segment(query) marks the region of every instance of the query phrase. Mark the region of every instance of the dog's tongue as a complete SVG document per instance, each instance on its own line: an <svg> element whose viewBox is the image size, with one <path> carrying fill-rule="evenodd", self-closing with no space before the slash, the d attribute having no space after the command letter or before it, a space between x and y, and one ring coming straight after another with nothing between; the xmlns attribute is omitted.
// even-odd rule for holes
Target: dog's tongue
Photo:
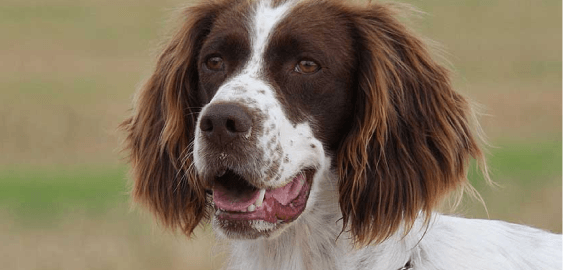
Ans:
<svg viewBox="0 0 563 270"><path fill-rule="evenodd" d="M305 183L305 176L302 174L300 174L294 178L292 182L289 183L282 187L272 190L266 192L265 196L266 198L270 196L283 205L287 205L298 196L301 190Z"/></svg>
<svg viewBox="0 0 563 270"><path fill-rule="evenodd" d="M244 211L257 200L260 195L260 190L253 191L247 194L240 194L234 195L231 193L221 185L216 185L213 189L213 200L216 206L222 209L229 211Z"/></svg>
<svg viewBox="0 0 563 270"><path fill-rule="evenodd" d="M246 194L237 194L235 195L230 192L221 185L216 185L213 189L213 201L218 208L228 211L244 211L258 199L260 195L260 189ZM282 205L287 205L298 196L306 181L305 175L301 174L292 179L294 180L282 187L271 190L266 190L264 198L265 199L273 198Z"/></svg>

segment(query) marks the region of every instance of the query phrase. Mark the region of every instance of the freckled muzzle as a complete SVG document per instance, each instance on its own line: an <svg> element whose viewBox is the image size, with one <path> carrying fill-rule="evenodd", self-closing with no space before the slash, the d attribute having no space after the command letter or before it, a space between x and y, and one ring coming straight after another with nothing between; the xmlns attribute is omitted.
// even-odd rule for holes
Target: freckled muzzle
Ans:
<svg viewBox="0 0 563 270"><path fill-rule="evenodd" d="M231 225L237 223L236 231L242 233L255 230L252 224L256 222L272 224L272 230L282 223L289 223L298 218L305 209L316 170L307 166L292 169L293 174L282 176L279 164L282 160L280 143L276 135L266 136L262 131L265 125L263 113L258 110L254 110L239 102L225 102L212 103L206 107L202 114L198 125L201 136L199 156L205 165L201 172L213 193L213 204L215 212L215 218L222 222L226 222ZM268 122L268 132L274 132L276 125ZM225 231L230 231L229 227L224 227ZM270 153L265 155L264 150ZM259 144L264 141L264 145Z"/></svg>

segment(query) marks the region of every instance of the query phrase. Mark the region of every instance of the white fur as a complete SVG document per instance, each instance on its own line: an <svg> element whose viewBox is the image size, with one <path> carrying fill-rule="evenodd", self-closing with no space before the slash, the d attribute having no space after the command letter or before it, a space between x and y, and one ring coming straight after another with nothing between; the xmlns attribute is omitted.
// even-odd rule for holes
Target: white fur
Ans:
<svg viewBox="0 0 563 270"><path fill-rule="evenodd" d="M271 5L270 1L259 1L255 14L254 19L251 25L252 29L251 35L252 49L252 56L246 69L243 73L251 74L257 76L262 68L264 52L266 48L270 37L278 23L283 19L292 6L292 1L289 1L280 6L273 8Z"/></svg>

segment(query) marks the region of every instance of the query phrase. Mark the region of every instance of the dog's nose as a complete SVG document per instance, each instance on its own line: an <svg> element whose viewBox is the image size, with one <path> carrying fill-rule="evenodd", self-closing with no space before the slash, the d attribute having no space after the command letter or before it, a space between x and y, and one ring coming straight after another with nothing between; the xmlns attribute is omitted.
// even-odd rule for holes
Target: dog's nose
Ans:
<svg viewBox="0 0 563 270"><path fill-rule="evenodd" d="M252 119L245 109L239 105L231 103L222 103L210 105L202 116L199 127L203 135L209 139L213 143L217 145L223 146L230 142L234 139L249 132L252 126Z"/></svg>

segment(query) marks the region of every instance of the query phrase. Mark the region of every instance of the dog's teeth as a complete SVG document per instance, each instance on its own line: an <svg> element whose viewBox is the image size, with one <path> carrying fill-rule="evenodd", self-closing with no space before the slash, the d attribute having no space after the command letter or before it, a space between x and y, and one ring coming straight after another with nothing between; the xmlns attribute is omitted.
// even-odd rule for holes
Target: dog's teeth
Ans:
<svg viewBox="0 0 563 270"><path fill-rule="evenodd" d="M248 212L252 212L255 211L255 207L256 208L254 204L253 204L249 206L248 207Z"/></svg>
<svg viewBox="0 0 563 270"><path fill-rule="evenodd" d="M243 213L248 211L245 209L244 209L239 212L243 212Z"/></svg>
<svg viewBox="0 0 563 270"><path fill-rule="evenodd" d="M266 191L265 189L261 189L260 192L259 196L255 203L253 204L257 207L260 207L262 205L264 197Z"/></svg>

